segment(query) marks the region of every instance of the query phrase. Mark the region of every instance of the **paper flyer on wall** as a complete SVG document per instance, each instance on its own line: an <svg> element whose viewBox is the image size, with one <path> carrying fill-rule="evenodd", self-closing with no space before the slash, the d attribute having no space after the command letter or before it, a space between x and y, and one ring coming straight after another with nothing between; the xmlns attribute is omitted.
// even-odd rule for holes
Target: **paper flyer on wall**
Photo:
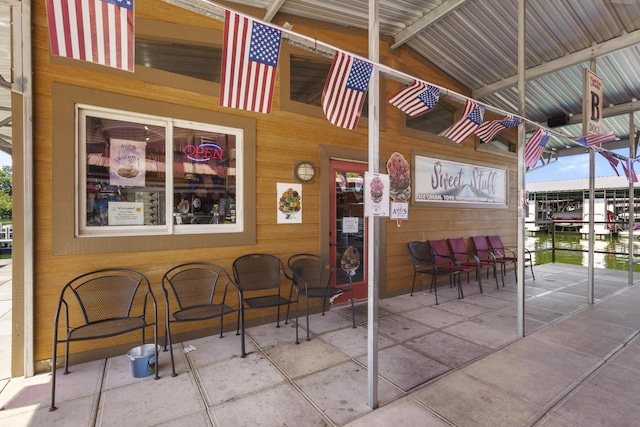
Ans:
<svg viewBox="0 0 640 427"><path fill-rule="evenodd" d="M141 187L145 187L146 163L146 155L145 157L146 146L145 142L125 140L112 138L110 141L110 160L109 164L110 178L110 185L116 186Z"/></svg>
<svg viewBox="0 0 640 427"><path fill-rule="evenodd" d="M286 183L277 183L277 224L294 223L302 223L302 184Z"/></svg>
<svg viewBox="0 0 640 427"><path fill-rule="evenodd" d="M389 191L390 185L389 176L385 174L372 173L367 171L364 178L365 184L365 189L364 193L365 199L365 216L389 216Z"/></svg>

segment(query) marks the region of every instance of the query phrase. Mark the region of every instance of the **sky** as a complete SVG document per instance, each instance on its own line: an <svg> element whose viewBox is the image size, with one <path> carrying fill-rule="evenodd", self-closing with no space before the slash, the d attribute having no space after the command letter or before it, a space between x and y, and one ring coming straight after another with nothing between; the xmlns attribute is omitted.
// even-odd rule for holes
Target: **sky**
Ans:
<svg viewBox="0 0 640 427"><path fill-rule="evenodd" d="M5 166L12 166L12 157L7 154L1 151L0 152L0 167Z"/></svg>
<svg viewBox="0 0 640 427"><path fill-rule="evenodd" d="M561 157L554 163L537 169L527 173L525 177L526 182L541 182L565 179L582 178L589 178L589 153L584 154ZM595 176L615 176L616 174L611 166L605 158L601 155L596 153L595 158ZM612 150L612 151L625 157L629 157L629 149ZM619 164L617 168L621 175L625 174L622 168ZM636 173L640 172L640 168L636 166Z"/></svg>

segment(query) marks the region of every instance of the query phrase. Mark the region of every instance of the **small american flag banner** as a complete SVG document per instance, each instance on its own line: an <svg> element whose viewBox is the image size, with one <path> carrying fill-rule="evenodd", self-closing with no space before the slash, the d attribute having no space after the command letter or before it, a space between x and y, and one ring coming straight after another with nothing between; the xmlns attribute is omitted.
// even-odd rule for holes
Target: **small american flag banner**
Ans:
<svg viewBox="0 0 640 427"><path fill-rule="evenodd" d="M526 166L530 167L534 167L542 155L547 144L550 136L548 129L538 128L532 135L527 142L525 146L525 162Z"/></svg>
<svg viewBox="0 0 640 427"><path fill-rule="evenodd" d="M503 119L499 120L493 120L482 123L476 132L476 134L481 140L483 142L487 143L492 141L498 133L506 129L515 127L519 125L523 120L508 113Z"/></svg>
<svg viewBox="0 0 640 427"><path fill-rule="evenodd" d="M570 139L579 143L584 146L589 146L599 144L616 140L616 136L615 136L614 132L609 132L609 133L597 135L590 135L575 137L567 137Z"/></svg>
<svg viewBox="0 0 640 427"><path fill-rule="evenodd" d="M485 109L484 107L469 99L467 99L463 113L462 119L440 133L440 135L448 138L459 144L474 133L482 123Z"/></svg>
<svg viewBox="0 0 640 427"><path fill-rule="evenodd" d="M415 117L425 113L434 108L438 104L440 92L438 88L427 84L418 80L414 80L413 84L406 87L389 99L390 103L411 117Z"/></svg>
<svg viewBox="0 0 640 427"><path fill-rule="evenodd" d="M629 182L632 183L638 182L638 178L634 170L634 166L633 163L634 163L631 159L627 159L626 162L622 162L622 166L626 176L627 177Z"/></svg>
<svg viewBox="0 0 640 427"><path fill-rule="evenodd" d="M46 0L46 7L51 50L53 55L82 60L133 72L135 60L134 49L134 0Z"/></svg>
<svg viewBox="0 0 640 427"><path fill-rule="evenodd" d="M282 36L282 31L260 23L230 11L225 10L225 21L220 92L220 106L234 108L270 114Z"/></svg>
<svg viewBox="0 0 640 427"><path fill-rule="evenodd" d="M597 151L604 157L605 157L613 169L617 176L621 176L617 169L618 163L619 165L619 160L617 159L607 152L603 151Z"/></svg>
<svg viewBox="0 0 640 427"><path fill-rule="evenodd" d="M356 128L360 117L373 68L371 63L353 57L340 51L336 51L329 75L322 94L322 102L323 110L328 120L334 125L352 130Z"/></svg>

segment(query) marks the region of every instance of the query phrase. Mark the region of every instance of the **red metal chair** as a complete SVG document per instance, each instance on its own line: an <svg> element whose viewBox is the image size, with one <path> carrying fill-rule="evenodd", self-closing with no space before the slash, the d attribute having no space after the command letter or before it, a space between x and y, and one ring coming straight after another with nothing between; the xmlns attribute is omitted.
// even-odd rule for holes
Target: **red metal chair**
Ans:
<svg viewBox="0 0 640 427"><path fill-rule="evenodd" d="M502 258L503 260L501 264L503 268L503 275L505 274L506 264L516 264L518 258L516 250L504 246L499 235L487 236L492 251L496 256L498 258ZM529 250L525 248L525 267L528 263L530 267L533 279L535 280L535 276L533 270L532 256ZM514 268L514 273L516 277L516 283L517 281L517 268Z"/></svg>
<svg viewBox="0 0 640 427"><path fill-rule="evenodd" d="M487 279L489 276L489 270L492 269L496 283L496 287L499 288L496 271L496 267L497 263L495 257L481 258L472 250L468 248L464 238L456 238L448 239L451 250L454 256L463 266L466 265L477 268L477 279L481 293L483 292L481 280L480 270L487 270Z"/></svg>
<svg viewBox="0 0 640 427"><path fill-rule="evenodd" d="M451 255L451 251L447 240L444 239L440 240L432 240L428 241L434 263L439 270L446 271L451 275L457 274L457 278L458 298L464 298L463 291L461 285L460 273L465 272L478 271L477 266L467 265L462 265L455 257Z"/></svg>

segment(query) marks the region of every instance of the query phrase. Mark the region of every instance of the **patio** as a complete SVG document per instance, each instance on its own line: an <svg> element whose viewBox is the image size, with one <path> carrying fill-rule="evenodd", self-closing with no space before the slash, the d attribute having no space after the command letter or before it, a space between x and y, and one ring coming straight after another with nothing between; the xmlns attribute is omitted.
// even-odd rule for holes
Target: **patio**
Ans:
<svg viewBox="0 0 640 427"><path fill-rule="evenodd" d="M456 288L438 288L439 306L427 290L379 301L379 408L373 411L367 404L367 303L357 304L357 329L351 329L349 306L334 307L324 318L315 314L311 320L312 339L295 345L295 327L292 323L278 329L272 323L247 329L247 357L241 360L239 337L229 332L222 339L215 335L174 345L178 377L172 377L168 353L160 353L160 380L132 378L127 355L71 366L72 374L59 377L55 412L49 412L50 374L0 380L0 424L15 426L93 425L180 426L236 426L255 425L358 426L418 425L441 426L632 426L640 419L640 295L639 274L630 288L626 286L627 272L596 269L596 304L587 307L587 268L561 264L535 266L536 281L526 274L526 338L516 335L516 287L512 271L507 274L507 286L498 290L487 281L481 296L476 283L464 284L465 299L458 301Z"/></svg>

